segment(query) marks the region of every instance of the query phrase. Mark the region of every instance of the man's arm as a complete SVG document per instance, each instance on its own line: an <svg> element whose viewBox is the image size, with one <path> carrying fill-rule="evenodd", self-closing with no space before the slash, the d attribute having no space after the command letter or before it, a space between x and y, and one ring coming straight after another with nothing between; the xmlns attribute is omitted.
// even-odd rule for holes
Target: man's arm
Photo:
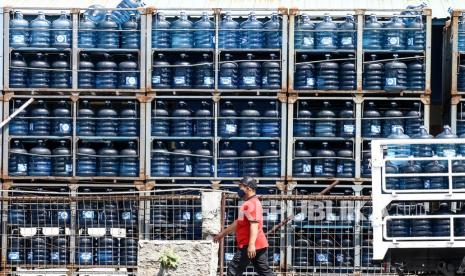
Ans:
<svg viewBox="0 0 465 276"><path fill-rule="evenodd" d="M251 221L250 224L250 234L248 248L248 257L250 258L254 258L256 255L256 251L255 244L258 234L258 229L259 223L256 221Z"/></svg>
<svg viewBox="0 0 465 276"><path fill-rule="evenodd" d="M231 233L235 232L237 225L237 220L234 221L234 222L218 234L214 237L214 242L219 242L220 240L224 238L224 236L229 235Z"/></svg>

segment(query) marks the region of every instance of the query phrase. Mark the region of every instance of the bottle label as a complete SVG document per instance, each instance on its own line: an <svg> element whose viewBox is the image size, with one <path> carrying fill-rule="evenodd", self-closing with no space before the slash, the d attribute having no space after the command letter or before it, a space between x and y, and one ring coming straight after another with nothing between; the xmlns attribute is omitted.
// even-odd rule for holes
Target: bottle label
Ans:
<svg viewBox="0 0 465 276"><path fill-rule="evenodd" d="M400 43L400 38L397 36L393 36L395 37L388 37L388 43L391 45L398 46Z"/></svg>
<svg viewBox="0 0 465 276"><path fill-rule="evenodd" d="M314 86L315 82L315 79L313 78L307 78L306 81L306 85L309 86Z"/></svg>
<svg viewBox="0 0 465 276"><path fill-rule="evenodd" d="M207 85L213 85L214 83L214 78L212 77L204 77L204 84Z"/></svg>
<svg viewBox="0 0 465 276"><path fill-rule="evenodd" d="M456 152L455 149L444 149L443 152L444 157L452 157L456 156Z"/></svg>
<svg viewBox="0 0 465 276"><path fill-rule="evenodd" d="M430 179L426 179L424 182L424 188L426 189L430 189L431 185L431 180Z"/></svg>
<svg viewBox="0 0 465 276"><path fill-rule="evenodd" d="M349 125L343 125L343 129L344 133L352 133L350 134L354 133L355 127L355 126L351 124Z"/></svg>
<svg viewBox="0 0 465 276"><path fill-rule="evenodd" d="M19 260L20 255L19 252L9 252L8 257L9 260Z"/></svg>
<svg viewBox="0 0 465 276"><path fill-rule="evenodd" d="M228 261L232 261L234 257L234 253L225 253L225 260Z"/></svg>
<svg viewBox="0 0 465 276"><path fill-rule="evenodd" d="M233 124L226 124L225 129L226 127L226 132L229 133L236 133L237 129L237 125Z"/></svg>
<svg viewBox="0 0 465 276"><path fill-rule="evenodd" d="M232 78L230 77L220 77L220 83L223 85L231 85L232 83Z"/></svg>
<svg viewBox="0 0 465 276"><path fill-rule="evenodd" d="M72 172L72 164L66 164L65 167L65 171L68 172Z"/></svg>
<svg viewBox="0 0 465 276"><path fill-rule="evenodd" d="M33 131L34 129L34 124L32 123L30 123L29 126L30 131Z"/></svg>
<svg viewBox="0 0 465 276"><path fill-rule="evenodd" d="M64 35L59 35L55 36L55 38L56 42L61 43L67 42L66 41L66 36Z"/></svg>
<svg viewBox="0 0 465 276"><path fill-rule="evenodd" d="M80 253L80 259L86 261L90 261L92 258L92 253L86 252L82 252L84 253Z"/></svg>
<svg viewBox="0 0 465 276"><path fill-rule="evenodd" d="M303 172L306 173L311 173L311 164L304 164L303 167Z"/></svg>
<svg viewBox="0 0 465 276"><path fill-rule="evenodd" d="M136 85L137 81L135 77L126 77L125 79L126 85Z"/></svg>
<svg viewBox="0 0 465 276"><path fill-rule="evenodd" d="M59 211L58 214L58 219L64 220L68 219L69 215L68 212L64 211Z"/></svg>
<svg viewBox="0 0 465 276"><path fill-rule="evenodd" d="M278 253L274 253L273 256L274 263L279 263L280 261L280 254Z"/></svg>
<svg viewBox="0 0 465 276"><path fill-rule="evenodd" d="M371 131L371 133L377 134L381 133L381 126L379 125L371 125L370 129Z"/></svg>
<svg viewBox="0 0 465 276"><path fill-rule="evenodd" d="M399 127L403 129L403 125L392 125L391 128L391 132L394 132L396 128L400 128Z"/></svg>
<svg viewBox="0 0 465 276"><path fill-rule="evenodd" d="M268 213L267 216L267 220L270 221L274 221L278 220L278 214L274 213Z"/></svg>
<svg viewBox="0 0 465 276"><path fill-rule="evenodd" d="M344 260L344 255L340 253L338 253L336 257L337 262L342 263Z"/></svg>
<svg viewBox="0 0 465 276"><path fill-rule="evenodd" d="M323 166L321 165L315 165L314 169L315 171L315 173L323 173Z"/></svg>
<svg viewBox="0 0 465 276"><path fill-rule="evenodd" d="M184 220L190 220L191 218L191 213L189 212L183 212L182 217Z"/></svg>
<svg viewBox="0 0 465 276"><path fill-rule="evenodd" d="M329 255L320 253L316 255L316 260L319 262L328 262L328 256Z"/></svg>
<svg viewBox="0 0 465 276"><path fill-rule="evenodd" d="M68 133L70 130L70 125L66 123L60 123L59 126L61 132L64 133Z"/></svg>
<svg viewBox="0 0 465 276"><path fill-rule="evenodd" d="M18 172L26 172L27 170L27 163L18 163L17 168L18 166Z"/></svg>
<svg viewBox="0 0 465 276"><path fill-rule="evenodd" d="M152 76L152 83L155 84L160 84L161 82L161 76Z"/></svg>
<svg viewBox="0 0 465 276"><path fill-rule="evenodd" d="M409 46L413 46L414 44L414 39L415 38L411 37L407 39L407 45Z"/></svg>
<svg viewBox="0 0 465 276"><path fill-rule="evenodd" d="M186 165L185 167L185 171L188 173L192 173L192 165Z"/></svg>
<svg viewBox="0 0 465 276"><path fill-rule="evenodd" d="M256 83L256 78L254 77L243 77L243 83L247 85L255 85Z"/></svg>
<svg viewBox="0 0 465 276"><path fill-rule="evenodd" d="M343 37L341 40L341 44L344 45L349 45L353 44L353 42L352 37Z"/></svg>
<svg viewBox="0 0 465 276"><path fill-rule="evenodd" d="M333 38L330 36L326 36L328 37L322 37L321 40L321 44L324 45L332 45L333 43Z"/></svg>
<svg viewBox="0 0 465 276"><path fill-rule="evenodd" d="M83 218L88 219L93 219L94 217L94 211L83 211L82 214Z"/></svg>
<svg viewBox="0 0 465 276"><path fill-rule="evenodd" d="M13 42L18 43L24 43L25 41L25 36L23 35L13 35L12 38Z"/></svg>
<svg viewBox="0 0 465 276"><path fill-rule="evenodd" d="M201 221L203 217L202 218L202 213L201 212L197 212L196 214L195 212L195 218L197 221Z"/></svg>
<svg viewBox="0 0 465 276"><path fill-rule="evenodd" d="M303 45L308 46L314 45L314 38L312 37L303 37Z"/></svg>
<svg viewBox="0 0 465 276"><path fill-rule="evenodd" d="M386 85L390 86L394 86L397 85L397 78L386 78Z"/></svg>
<svg viewBox="0 0 465 276"><path fill-rule="evenodd" d="M51 252L50 256L51 260L59 260L59 252Z"/></svg>
<svg viewBox="0 0 465 276"><path fill-rule="evenodd" d="M343 173L344 171L344 166L342 165L337 165L337 173Z"/></svg>
<svg viewBox="0 0 465 276"><path fill-rule="evenodd" d="M181 85L185 84L185 77L174 77L174 81L176 85Z"/></svg>
<svg viewBox="0 0 465 276"><path fill-rule="evenodd" d="M127 211L126 211L122 213L122 219L125 220L129 220L133 217L132 216L131 212Z"/></svg>
<svg viewBox="0 0 465 276"><path fill-rule="evenodd" d="M263 78L262 76L262 83L263 85L267 85L268 83L268 79L265 75Z"/></svg>

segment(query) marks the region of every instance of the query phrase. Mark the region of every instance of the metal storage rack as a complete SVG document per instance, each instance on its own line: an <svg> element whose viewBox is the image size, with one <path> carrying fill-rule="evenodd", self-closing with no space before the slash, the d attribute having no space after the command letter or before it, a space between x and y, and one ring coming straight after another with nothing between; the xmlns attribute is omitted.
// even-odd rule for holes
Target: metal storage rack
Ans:
<svg viewBox="0 0 465 276"><path fill-rule="evenodd" d="M454 167L465 159L461 156L438 157L437 155L432 157L393 157L386 154L384 149L392 147L402 147L402 145L427 145L433 147L444 147L444 152L448 149L459 147L464 143L459 139L436 139L432 140L412 139L398 139L394 140L374 140L372 145L373 193L373 239L374 245L373 259L383 259L388 249L393 248L465 248L465 238L454 234L454 221L465 217L461 214L440 215L434 214L417 213L397 216L385 215L384 210L390 204L396 202L420 202L437 201L450 203L459 202L465 199L464 189L456 186L457 181L464 175ZM410 237L404 236L390 237L387 231L388 221L394 219L398 220L407 219L444 219L450 222L449 234L445 236L431 237L432 236ZM416 163L436 161L443 165L447 171L431 173L398 173L387 171L387 161L394 162L407 162L414 159ZM397 188L389 186L389 177L396 177L402 179L414 177L424 179L437 179L447 186L441 187L417 189Z"/></svg>

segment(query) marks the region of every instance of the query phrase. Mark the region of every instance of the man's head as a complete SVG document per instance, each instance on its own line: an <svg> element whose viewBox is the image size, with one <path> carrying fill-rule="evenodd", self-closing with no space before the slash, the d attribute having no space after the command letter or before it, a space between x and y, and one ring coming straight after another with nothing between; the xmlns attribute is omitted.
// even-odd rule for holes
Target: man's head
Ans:
<svg viewBox="0 0 465 276"><path fill-rule="evenodd" d="M255 195L257 187L257 183L255 179L249 176L244 176L239 182L239 189L238 194L240 198L248 198L254 195Z"/></svg>

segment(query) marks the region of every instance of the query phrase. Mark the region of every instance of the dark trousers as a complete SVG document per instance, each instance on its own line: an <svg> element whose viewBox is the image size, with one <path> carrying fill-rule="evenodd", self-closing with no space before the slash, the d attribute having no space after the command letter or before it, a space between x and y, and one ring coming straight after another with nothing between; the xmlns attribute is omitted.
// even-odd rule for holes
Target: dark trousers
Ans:
<svg viewBox="0 0 465 276"><path fill-rule="evenodd" d="M227 276L241 276L246 269L250 262L252 262L256 273L260 276L273 276L275 275L270 268L268 264L268 256L267 252L268 248L264 248L262 249L256 250L256 255L254 259L249 259L247 252L247 245L243 248L238 250L235 254L232 260L228 265Z"/></svg>

